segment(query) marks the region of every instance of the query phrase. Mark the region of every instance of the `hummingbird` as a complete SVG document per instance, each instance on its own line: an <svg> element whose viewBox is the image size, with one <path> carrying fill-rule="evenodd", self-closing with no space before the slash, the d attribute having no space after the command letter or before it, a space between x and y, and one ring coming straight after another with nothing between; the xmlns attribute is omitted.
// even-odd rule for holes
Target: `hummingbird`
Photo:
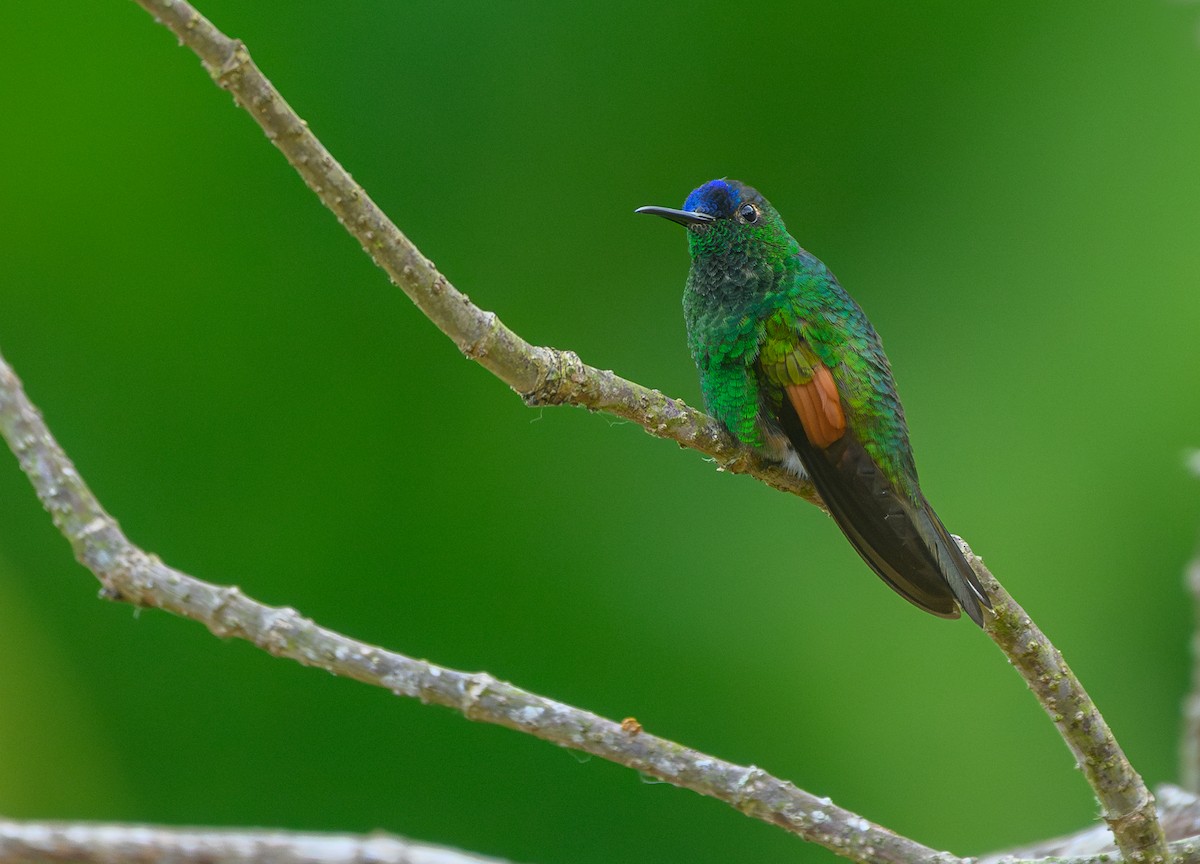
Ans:
<svg viewBox="0 0 1200 864"><path fill-rule="evenodd" d="M691 191L681 210L648 205L635 211L673 220L686 228L691 261L683 301L689 349L699 372L704 405L731 435L815 486L835 522L862 558L891 588L919 608L943 618L958 618L961 609L982 628L984 608L992 604L960 549L921 492L904 414L888 359L873 325L827 267L790 236L778 211L754 188L735 180L717 178Z"/></svg>

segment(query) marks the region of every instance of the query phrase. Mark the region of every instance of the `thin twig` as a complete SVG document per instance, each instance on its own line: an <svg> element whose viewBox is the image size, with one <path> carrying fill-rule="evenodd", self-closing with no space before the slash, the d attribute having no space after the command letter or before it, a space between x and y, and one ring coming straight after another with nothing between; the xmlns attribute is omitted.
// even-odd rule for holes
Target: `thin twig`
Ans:
<svg viewBox="0 0 1200 864"><path fill-rule="evenodd" d="M1196 623L1191 641L1192 663L1192 674L1191 687L1184 703L1184 719L1185 727L1181 744L1181 781L1184 787L1193 792L1200 792L1200 555L1189 562L1185 572L1185 581L1194 603Z"/></svg>
<svg viewBox="0 0 1200 864"><path fill-rule="evenodd" d="M1191 643L1192 661L1192 674L1191 687L1184 703L1184 730L1181 743L1181 784L1192 793L1200 793L1200 550L1186 567L1184 577L1185 586L1193 599L1195 622ZM1200 451L1192 451L1187 461L1188 467L1195 476L1200 477Z"/></svg>
<svg viewBox="0 0 1200 864"><path fill-rule="evenodd" d="M290 608L271 607L249 598L237 588L210 584L174 569L132 544L95 498L28 399L13 371L0 355L0 436L8 442L42 503L73 548L77 559L100 579L102 596L142 607L159 608L204 624L218 637L243 639L274 655L390 690L395 694L449 707L474 720L505 726L572 749L594 754L661 780L723 801L749 816L772 823L853 860L877 864L960 864L960 859L905 838L753 766L740 766L696 751L646 732L635 722L618 723L523 690L484 673L469 673L442 667L361 642L319 626Z"/></svg>
<svg viewBox="0 0 1200 864"><path fill-rule="evenodd" d="M575 404L635 421L648 431L709 455L730 471L750 474L774 486L819 504L814 489L727 438L715 422L678 401L583 363L574 353L531 345L505 326L494 313L482 311L449 283L391 222L325 148L256 67L243 44L224 35L184 0L136 0L197 54L218 85L232 93L237 103L250 113L306 182L380 267L465 354L493 372L532 405ZM1161 858L1166 850L1151 794L1129 763L1088 696L1051 643L976 559L976 565L990 590L999 613L987 630L1028 682L1074 754L1097 797L1122 853L1129 859Z"/></svg>
<svg viewBox="0 0 1200 864"><path fill-rule="evenodd" d="M489 864L507 864L499 859L480 856L444 847L418 843L387 834L356 835L257 830L189 829L159 826L91 823L19 822L0 819L0 864L46 864L50 862L74 862L78 864L291 864Z"/></svg>

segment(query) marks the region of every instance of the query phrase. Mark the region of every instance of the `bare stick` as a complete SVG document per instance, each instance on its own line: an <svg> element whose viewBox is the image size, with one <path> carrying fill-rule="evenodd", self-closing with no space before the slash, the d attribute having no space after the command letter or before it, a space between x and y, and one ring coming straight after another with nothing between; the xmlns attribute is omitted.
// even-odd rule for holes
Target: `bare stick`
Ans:
<svg viewBox="0 0 1200 864"><path fill-rule="evenodd" d="M158 826L89 823L43 823L0 820L0 864L46 864L50 862L76 862L80 864L244 864L443 864L507 864L498 859L479 856L444 847L423 844L386 834L359 835L307 833L263 830L187 829Z"/></svg>
<svg viewBox="0 0 1200 864"><path fill-rule="evenodd" d="M1192 636L1192 674L1191 689L1184 702L1184 717L1185 727L1181 744L1181 781L1184 787L1192 792L1200 792L1200 556L1190 562L1185 573L1185 581L1195 603L1196 626Z"/></svg>
<svg viewBox="0 0 1200 864"><path fill-rule="evenodd" d="M1184 702L1184 729L1181 744L1181 782L1186 789L1194 793L1200 792L1200 551L1188 564L1185 573L1185 586L1193 598L1195 621L1191 647L1192 655L1192 677L1190 691ZM1193 451L1188 460L1188 465L1194 475L1200 478L1200 451Z"/></svg>
<svg viewBox="0 0 1200 864"><path fill-rule="evenodd" d="M289 608L271 607L249 598L237 588L210 584L174 569L133 545L94 497L25 394L15 374L0 355L0 436L8 442L42 503L71 544L78 560L100 579L103 597L167 611L203 623L218 637L244 639L274 655L390 690L394 693L453 708L473 720L497 724L613 761L664 781L724 801L745 814L776 825L855 860L875 864L957 864L961 860L898 835L753 766L739 766L652 735L631 719L621 723L522 690L485 673L467 673L435 665L354 640L318 625Z"/></svg>
<svg viewBox="0 0 1200 864"><path fill-rule="evenodd" d="M183 0L136 0L197 54L218 85L231 92L240 106L250 113L315 193L361 243L365 251L461 350L507 383L531 405L575 404L635 421L652 434L667 437L716 459L725 469L750 475L819 504L814 489L727 438L716 422L680 402L582 362L575 353L531 345L505 326L496 315L473 306L403 235L329 153L254 64L243 44L226 36ZM976 559L976 565L999 611L988 632L1028 682L1074 754L1102 806L1104 815L1123 854L1129 859L1161 858L1167 851L1150 792L1129 763L1093 704L1051 643Z"/></svg>

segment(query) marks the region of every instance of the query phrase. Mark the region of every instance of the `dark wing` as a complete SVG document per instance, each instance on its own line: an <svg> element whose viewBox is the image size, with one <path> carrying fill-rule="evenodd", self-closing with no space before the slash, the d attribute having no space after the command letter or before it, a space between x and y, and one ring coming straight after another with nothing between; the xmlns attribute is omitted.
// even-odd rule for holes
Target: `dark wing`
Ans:
<svg viewBox="0 0 1200 864"><path fill-rule="evenodd" d="M981 606L992 607L985 593L960 550L925 499L918 492L915 500L901 493L846 422L846 410L832 372L797 332L782 341L777 331L769 335L758 360L766 385L783 389L778 410L779 425L800 458L837 524L864 560L889 586L917 606L939 617L958 618L960 606L978 625L983 626Z"/></svg>

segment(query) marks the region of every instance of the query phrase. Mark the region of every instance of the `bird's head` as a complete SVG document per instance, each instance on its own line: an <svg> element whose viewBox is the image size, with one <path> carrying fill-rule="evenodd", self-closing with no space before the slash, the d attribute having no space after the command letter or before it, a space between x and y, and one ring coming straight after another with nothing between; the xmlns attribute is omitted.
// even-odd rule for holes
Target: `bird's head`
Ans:
<svg viewBox="0 0 1200 864"><path fill-rule="evenodd" d="M736 180L716 179L706 183L691 192L682 209L648 206L638 208L635 212L660 216L683 225L687 228L690 252L694 258L734 253L751 257L774 257L786 252L789 237L780 215L757 190Z"/></svg>

